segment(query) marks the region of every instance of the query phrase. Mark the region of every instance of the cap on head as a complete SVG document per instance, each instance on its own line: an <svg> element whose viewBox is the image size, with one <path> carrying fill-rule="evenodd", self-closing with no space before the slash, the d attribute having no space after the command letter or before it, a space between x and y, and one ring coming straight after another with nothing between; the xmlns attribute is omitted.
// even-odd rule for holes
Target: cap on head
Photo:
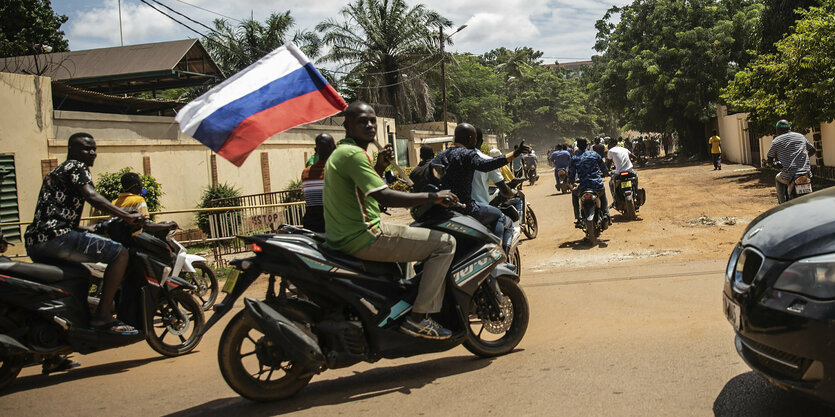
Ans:
<svg viewBox="0 0 835 417"><path fill-rule="evenodd" d="M790 129L791 127L791 123L784 119L780 119L776 124L776 128L781 129Z"/></svg>
<svg viewBox="0 0 835 417"><path fill-rule="evenodd" d="M495 148L494 148L489 151L489 155L492 157L498 157L502 155L501 151L499 149Z"/></svg>

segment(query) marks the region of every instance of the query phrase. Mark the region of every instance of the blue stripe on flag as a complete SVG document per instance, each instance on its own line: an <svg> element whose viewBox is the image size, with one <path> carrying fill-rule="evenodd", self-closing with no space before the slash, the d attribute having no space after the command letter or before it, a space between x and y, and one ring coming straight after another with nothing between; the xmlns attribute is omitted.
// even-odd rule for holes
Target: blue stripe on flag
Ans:
<svg viewBox="0 0 835 417"><path fill-rule="evenodd" d="M213 150L218 151L231 133L240 123L251 116L289 100L321 89L328 84L310 62L304 66L267 84L255 91L225 105L214 112L203 120L193 136L196 139Z"/></svg>

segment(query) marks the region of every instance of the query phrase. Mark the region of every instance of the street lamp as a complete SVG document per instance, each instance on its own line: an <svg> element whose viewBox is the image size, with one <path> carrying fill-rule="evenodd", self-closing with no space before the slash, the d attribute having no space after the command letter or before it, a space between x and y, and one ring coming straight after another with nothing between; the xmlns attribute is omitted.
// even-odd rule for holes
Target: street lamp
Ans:
<svg viewBox="0 0 835 417"><path fill-rule="evenodd" d="M442 78L441 82L442 86L443 118L444 132L444 136L449 135L447 120L447 109L446 88L445 65L445 40L443 30L443 25L439 26L440 32L441 67L441 74ZM450 37L469 26L465 24L459 27L456 31L449 35Z"/></svg>

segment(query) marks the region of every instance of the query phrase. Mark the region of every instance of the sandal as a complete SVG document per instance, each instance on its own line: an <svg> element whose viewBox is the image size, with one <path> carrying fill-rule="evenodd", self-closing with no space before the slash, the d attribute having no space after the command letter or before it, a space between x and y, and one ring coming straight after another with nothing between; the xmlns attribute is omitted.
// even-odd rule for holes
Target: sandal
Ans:
<svg viewBox="0 0 835 417"><path fill-rule="evenodd" d="M113 335L120 335L124 336L131 335L135 335L139 333L139 331L133 327L117 319L110 322L99 325L91 325L90 328L95 331Z"/></svg>
<svg viewBox="0 0 835 417"><path fill-rule="evenodd" d="M78 367L81 365L79 362L72 361L66 356L57 356L55 357L49 358L44 361L42 367L42 374L47 375L51 373L56 372L66 371L73 368Z"/></svg>

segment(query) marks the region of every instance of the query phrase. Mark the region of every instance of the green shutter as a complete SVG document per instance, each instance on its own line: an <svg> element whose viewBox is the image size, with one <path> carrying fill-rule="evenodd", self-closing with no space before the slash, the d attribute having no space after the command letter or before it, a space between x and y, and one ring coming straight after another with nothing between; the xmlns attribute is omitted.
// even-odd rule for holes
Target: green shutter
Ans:
<svg viewBox="0 0 835 417"><path fill-rule="evenodd" d="M18 197L16 183L16 174L13 154L0 154L0 223L15 222L20 221L19 214ZM2 226L0 228L6 239L13 242L21 240L20 226Z"/></svg>

